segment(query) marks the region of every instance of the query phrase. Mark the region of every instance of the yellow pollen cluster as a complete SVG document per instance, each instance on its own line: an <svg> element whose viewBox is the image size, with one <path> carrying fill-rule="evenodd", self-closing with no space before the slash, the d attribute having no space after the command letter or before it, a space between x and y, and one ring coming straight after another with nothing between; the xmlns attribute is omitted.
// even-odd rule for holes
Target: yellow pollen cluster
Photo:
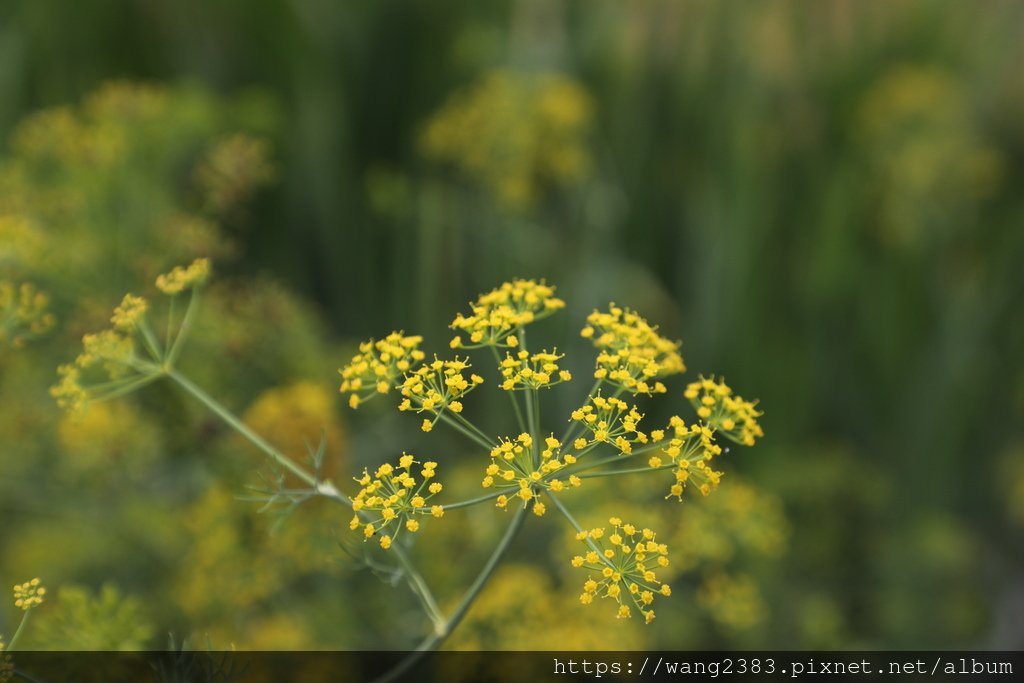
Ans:
<svg viewBox="0 0 1024 683"><path fill-rule="evenodd" d="M131 331L135 329L148 309L148 302L143 298L130 294L126 294L122 301L114 311L112 316L111 321L115 329L126 331Z"/></svg>
<svg viewBox="0 0 1024 683"><path fill-rule="evenodd" d="M567 465L577 461L571 454L561 454L561 442L551 434L545 439L543 444L536 444L529 434L524 433L513 439L501 439L499 445L490 451L492 462L487 466L482 484L483 488L513 488L516 492L497 497L496 508L505 509L512 498L520 498L524 503L536 498L536 489L548 489L557 492L582 485L579 477L571 476L568 481L549 477ZM533 508L534 515L542 516L546 509L539 501Z"/></svg>
<svg viewBox="0 0 1024 683"><path fill-rule="evenodd" d="M354 409L366 400L376 395L388 393L399 377L410 371L424 359L425 353L418 348L422 341L422 336L408 336L396 331L378 341L372 339L360 344L359 351L348 364L339 370L342 380L339 391L349 394L349 406Z"/></svg>
<svg viewBox="0 0 1024 683"><path fill-rule="evenodd" d="M595 311L587 318L588 325L581 330L581 336L590 339L599 350L596 365L595 376L634 394L644 394L665 393L666 387L657 379L684 372L685 366L679 351L680 344L667 339L658 334L657 329L636 313L612 304L607 313Z"/></svg>
<svg viewBox="0 0 1024 683"><path fill-rule="evenodd" d="M502 346L515 347L518 343L515 333L524 326L551 314L565 306L565 302L554 296L555 288L540 281L516 279L480 296L471 307L471 315L457 315L450 327L468 336L468 344L459 334L451 342L451 348L477 348L491 346Z"/></svg>
<svg viewBox="0 0 1024 683"><path fill-rule="evenodd" d="M17 608L27 611L43 603L46 592L46 588L42 586L39 578L35 578L22 584L15 585L13 588L14 603Z"/></svg>
<svg viewBox="0 0 1024 683"><path fill-rule="evenodd" d="M166 295L176 295L187 289L202 284L208 279L211 270L209 258L198 258L186 267L178 266L168 273L158 276L156 280L156 287Z"/></svg>
<svg viewBox="0 0 1024 683"><path fill-rule="evenodd" d="M459 399L483 382L483 378L473 373L467 378L464 372L472 368L467 359L441 360L435 356L432 362L423 366L407 376L401 387L402 401L398 408L403 411L428 412L435 415L434 420L425 419L422 425L422 430L428 433L445 409L455 413L462 413L463 405Z"/></svg>
<svg viewBox="0 0 1024 683"><path fill-rule="evenodd" d="M684 393L685 397L691 401L700 417L713 428L734 442L751 447L764 433L757 420L763 413L756 408L756 402L750 402L732 394L732 390L722 381L717 381L713 376L709 378L702 377L696 382L689 384Z"/></svg>
<svg viewBox="0 0 1024 683"><path fill-rule="evenodd" d="M656 595L671 596L671 588L657 579L656 571L669 565L667 545L656 542L656 533L646 528L641 530L613 516L609 521L612 533L606 535L604 527L581 531L575 537L587 545L587 553L572 558L571 565L591 572L584 584L580 599L583 604L591 604L595 597L611 598L618 604L617 618L628 618L632 616L632 605L643 615L646 624L652 622L656 615L651 607Z"/></svg>
<svg viewBox="0 0 1024 683"><path fill-rule="evenodd" d="M421 478L418 482L412 474L415 465L420 464L412 455L402 454L397 467L387 463L380 466L372 477L366 469L361 477L354 480L362 487L352 501L352 507L355 514L348 525L352 531L361 529L365 540L377 535L382 549L388 549L404 530L414 534L420 529L420 522L414 517L428 515L442 518L444 511L441 505L428 505L428 501L443 490L442 483L429 481L435 477L437 462L424 462L419 472Z"/></svg>
<svg viewBox="0 0 1024 683"><path fill-rule="evenodd" d="M25 342L50 330L55 323L55 317L48 312L49 298L45 293L38 291L30 282L17 285L7 281L0 281L0 349L9 344L16 349L22 347Z"/></svg>
<svg viewBox="0 0 1024 683"><path fill-rule="evenodd" d="M688 426L682 418L674 415L670 420L670 425L673 435L656 455L650 457L648 464L653 469L675 465L675 479L666 498L674 496L680 501L687 483L692 479L702 495L707 496L718 486L722 473L712 469L708 463L715 457L721 454L722 448L713 441L714 431L706 425L696 423Z"/></svg>
<svg viewBox="0 0 1024 683"><path fill-rule="evenodd" d="M559 355L555 352L544 351L532 354L525 350L519 350L514 357L511 353L506 353L506 358L500 363L500 370L504 379L501 385L502 389L509 391L520 389L538 389L552 386L572 379L571 373L565 370L560 370L557 363L564 355Z"/></svg>
<svg viewBox="0 0 1024 683"><path fill-rule="evenodd" d="M581 423L591 432L592 437L590 441L580 437L574 445L578 450L597 441L614 445L622 454L631 455L634 443L647 444L651 439L648 434L638 430L637 426L643 416L636 408L615 397L606 398L598 394L590 399L591 404L586 405L572 412L571 419Z"/></svg>

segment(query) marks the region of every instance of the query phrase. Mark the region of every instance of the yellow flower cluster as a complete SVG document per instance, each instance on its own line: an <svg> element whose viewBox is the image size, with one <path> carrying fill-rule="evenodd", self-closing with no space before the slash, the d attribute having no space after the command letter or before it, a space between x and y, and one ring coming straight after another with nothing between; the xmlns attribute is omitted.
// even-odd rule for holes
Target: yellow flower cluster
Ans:
<svg viewBox="0 0 1024 683"><path fill-rule="evenodd" d="M156 280L156 286L163 293L169 295L176 295L185 290L204 283L208 278L211 270L209 258L197 258L188 267L178 266L168 273L160 275Z"/></svg>
<svg viewBox="0 0 1024 683"><path fill-rule="evenodd" d="M443 516L445 510L439 505L428 506L428 501L443 489L442 483L429 481L435 477L437 463L429 461L421 463L420 475L422 479L418 482L411 473L415 464L420 464L412 455L402 454L397 467L386 463L380 466L372 477L365 469L362 477L354 480L362 487L352 501L352 507L355 513L349 525L351 530L363 529L364 540L379 534L380 547L387 550L403 531L414 533L420 529L420 522L414 517L421 515ZM383 533L392 528L391 533Z"/></svg>
<svg viewBox="0 0 1024 683"><path fill-rule="evenodd" d="M604 527L581 531L575 537L588 545L586 554L573 557L571 565L592 572L584 584L580 600L583 604L592 604L594 597L611 598L618 604L617 618L627 618L632 616L631 602L644 617L646 623L652 622L656 615L651 607L656 595L668 596L672 594L669 585L658 581L655 569L669 566L667 545L657 543L655 533L647 528L640 530L616 517L609 519L612 532L606 536Z"/></svg>
<svg viewBox="0 0 1024 683"><path fill-rule="evenodd" d="M471 314L467 316L459 314L449 326L468 335L469 343L465 343L460 335L453 338L450 344L451 348L477 348L491 346L501 346L516 347L518 343L515 333L526 325L543 318L565 307L565 302L554 296L555 288L542 281L515 279L479 297L471 307Z"/></svg>
<svg viewBox="0 0 1024 683"><path fill-rule="evenodd" d="M722 453L722 448L713 441L714 431L706 425L695 423L688 426L679 416L673 416L670 420L670 427L673 431L673 436L660 451L649 459L648 464L653 470L675 463L675 479L666 498L674 496L680 501L687 482L691 479L695 480L702 495L706 496L718 486L722 473L713 470L707 463L714 457ZM662 456L669 457L669 463L664 462Z"/></svg>
<svg viewBox="0 0 1024 683"><path fill-rule="evenodd" d="M434 360L407 375L401 387L402 401L399 407L401 411L429 412L435 415L433 420L423 419L422 430L428 433L446 408L457 414L462 412L464 406L459 399L484 381L482 377L471 373L468 379L463 372L471 368L468 359L441 360L435 355Z"/></svg>
<svg viewBox="0 0 1024 683"><path fill-rule="evenodd" d="M757 420L763 413L756 409L756 402L750 402L732 394L732 390L722 381L716 381L713 376L709 378L702 377L696 382L689 384L683 395L692 402L699 416L710 426L734 442L751 447L764 433Z"/></svg>
<svg viewBox="0 0 1024 683"><path fill-rule="evenodd" d="M595 376L634 394L665 393L666 387L656 379L681 373L686 369L679 351L680 344L663 337L643 318L631 310L611 305L607 313L595 311L587 318L587 325L581 330L581 336L591 339L600 352L597 358Z"/></svg>
<svg viewBox="0 0 1024 683"><path fill-rule="evenodd" d="M50 393L56 400L59 407L74 412L81 410L89 399L89 394L83 383L83 371L101 365L111 382L123 379L132 371L131 363L135 357L135 348L133 339L113 330L105 330L99 333L83 335L83 351L77 357L73 364L64 364L57 368L59 382L50 389Z"/></svg>
<svg viewBox="0 0 1024 683"><path fill-rule="evenodd" d="M564 355L559 355L555 352L544 351L532 354L525 350L521 350L514 356L510 353L506 353L506 358L500 363L500 370L504 379L500 388L509 391L520 389L538 389L552 386L572 379L571 373L566 370L560 370L557 363Z"/></svg>
<svg viewBox="0 0 1024 683"><path fill-rule="evenodd" d="M566 480L548 477L564 467L576 462L576 457L571 454L561 454L562 443L552 435L545 438L542 451L529 434L522 433L515 439L501 439L499 445L490 451L492 461L486 469L482 484L483 488L517 488L512 497L518 497L525 503L537 497L536 489L549 489L555 492L582 485L579 477L572 475ZM497 498L496 507L506 509L511 496L502 495ZM543 516L546 510L544 503L536 502L533 509L534 515Z"/></svg>
<svg viewBox="0 0 1024 683"><path fill-rule="evenodd" d="M453 95L425 126L420 141L423 152L428 158L452 165L468 178L483 185L501 204L513 208L529 207L546 185L566 186L582 180L591 163L585 140L593 106L586 91L575 82L563 76L551 74L538 75L502 70L489 73L470 87Z"/></svg>
<svg viewBox="0 0 1024 683"><path fill-rule="evenodd" d="M46 592L46 588L42 586L39 578L35 578L22 584L15 585L13 588L14 603L17 608L27 611L43 603Z"/></svg>
<svg viewBox="0 0 1024 683"><path fill-rule="evenodd" d="M126 331L131 331L135 329L148 309L148 302L143 298L130 294L126 294L121 303L114 311L111 321L115 329Z"/></svg>
<svg viewBox="0 0 1024 683"><path fill-rule="evenodd" d="M652 438L646 433L638 430L637 426L643 416L635 406L630 406L624 401L615 397L604 397L599 394L590 398L590 403L572 412L571 419L581 423L592 433L592 440L581 437L574 442L574 448L581 450L591 444L601 442L613 445L624 455L632 454L633 444L647 444ZM654 436L662 436L661 431Z"/></svg>
<svg viewBox="0 0 1024 683"><path fill-rule="evenodd" d="M407 336L397 331L378 341L372 339L360 344L358 353L353 356L349 364L339 370L342 378L340 389L341 393L349 393L349 406L354 409L364 401L378 394L388 393L398 378L403 374L411 370L423 360L426 355L418 348L422 341L422 336Z"/></svg>
<svg viewBox="0 0 1024 683"><path fill-rule="evenodd" d="M20 348L25 342L50 330L55 323L55 317L48 312L49 298L45 293L38 290L30 283L24 283L17 285L7 281L0 281L0 348L8 344L15 348Z"/></svg>

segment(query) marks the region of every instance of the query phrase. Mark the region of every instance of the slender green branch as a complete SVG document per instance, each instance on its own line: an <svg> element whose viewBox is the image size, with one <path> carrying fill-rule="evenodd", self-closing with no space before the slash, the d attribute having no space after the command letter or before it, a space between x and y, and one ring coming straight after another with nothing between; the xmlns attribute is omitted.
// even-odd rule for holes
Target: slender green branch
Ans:
<svg viewBox="0 0 1024 683"><path fill-rule="evenodd" d="M499 490L479 497L441 506L445 511L473 506L486 501L492 500L503 494L502 491Z"/></svg>
<svg viewBox="0 0 1024 683"><path fill-rule="evenodd" d="M459 413L451 412L451 416L458 422L475 434L485 443L489 444L488 449L493 448L495 442L489 436L460 414Z"/></svg>
<svg viewBox="0 0 1024 683"><path fill-rule="evenodd" d="M652 472L675 468L679 467L675 462L667 465L663 465L655 468L649 467L644 467L610 470L599 472L594 472L578 475L580 479L603 477L627 474Z"/></svg>
<svg viewBox="0 0 1024 683"><path fill-rule="evenodd" d="M128 394L148 385L162 378L163 372L155 372L157 373L147 375L125 382L119 382L108 391L94 394L89 399L96 402L110 400Z"/></svg>
<svg viewBox="0 0 1024 683"><path fill-rule="evenodd" d="M505 391L509 398L512 405L520 432L525 432L527 428L520 408L519 403L515 396L515 392L511 391ZM490 347L496 362L499 373L500 375L501 367L501 360L499 355L495 346L491 345Z"/></svg>
<svg viewBox="0 0 1024 683"><path fill-rule="evenodd" d="M6 647L5 652L14 652L16 644L24 630L25 627L29 620L31 609L24 611L20 624L11 638Z"/></svg>
<svg viewBox="0 0 1024 683"><path fill-rule="evenodd" d="M560 441L564 444L570 439L574 438L578 429L580 426L580 422L571 421L569 426L566 429ZM591 388L586 395L588 399L599 389L604 380L601 378L597 378Z"/></svg>
<svg viewBox="0 0 1024 683"><path fill-rule="evenodd" d="M163 356L163 351L159 342L150 324L146 315L143 315L138 323L138 329L144 344L152 359L158 364L162 362Z"/></svg>
<svg viewBox="0 0 1024 683"><path fill-rule="evenodd" d="M186 377L172 368L167 371L167 375L186 391L199 401L241 435L262 451L277 464L291 472L301 480L310 486L317 487L318 482L315 476L304 469L287 456L274 447L225 407Z"/></svg>
<svg viewBox="0 0 1024 683"><path fill-rule="evenodd" d="M434 625L435 633L439 633L445 621L444 617L428 585L403 548L395 543L388 552L393 553L403 570L411 589L417 596ZM320 482L315 489L315 493L351 508L353 507L351 499L339 490L331 482ZM368 517L363 513L358 513L365 521Z"/></svg>
<svg viewBox="0 0 1024 683"><path fill-rule="evenodd" d="M438 415L441 420L475 442L483 447L489 452L495 446L480 436L469 430L453 419L445 412Z"/></svg>
<svg viewBox="0 0 1024 683"><path fill-rule="evenodd" d="M547 494L561 514L565 517L572 527L579 533L585 531L579 523L564 504L550 490L546 490ZM592 550L596 552L600 557L604 557L601 549L588 534L585 540Z"/></svg>
<svg viewBox="0 0 1024 683"><path fill-rule="evenodd" d="M387 683L398 678L430 652L437 649L459 624L508 550L513 540L520 530L530 507L528 505L517 510L504 535L477 577L463 596L442 630L426 638L417 646L416 651L411 653L395 667L377 679L375 683Z"/></svg>
<svg viewBox="0 0 1024 683"><path fill-rule="evenodd" d="M195 316L199 308L198 303L199 294L197 288L193 288L191 291L189 302L176 336L165 358L165 366L168 368L173 368L181 351L184 339L186 338L190 330Z"/></svg>

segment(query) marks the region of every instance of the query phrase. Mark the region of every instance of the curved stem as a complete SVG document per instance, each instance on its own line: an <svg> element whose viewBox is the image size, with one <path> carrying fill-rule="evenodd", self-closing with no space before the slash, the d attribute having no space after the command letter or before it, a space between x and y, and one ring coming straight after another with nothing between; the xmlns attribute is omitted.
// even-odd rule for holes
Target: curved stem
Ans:
<svg viewBox="0 0 1024 683"><path fill-rule="evenodd" d="M12 652L15 650L15 646L26 625L29 620L29 616L31 612L31 609L24 611L21 622L12 637L8 643L4 652Z"/></svg>
<svg viewBox="0 0 1024 683"><path fill-rule="evenodd" d="M479 574L464 595L441 631L426 638L417 646L416 651L411 653L392 669L376 680L375 683L387 683L396 679L408 670L430 652L437 649L459 624L504 556L521 527L531 506L527 505L517 510L505 533Z"/></svg>

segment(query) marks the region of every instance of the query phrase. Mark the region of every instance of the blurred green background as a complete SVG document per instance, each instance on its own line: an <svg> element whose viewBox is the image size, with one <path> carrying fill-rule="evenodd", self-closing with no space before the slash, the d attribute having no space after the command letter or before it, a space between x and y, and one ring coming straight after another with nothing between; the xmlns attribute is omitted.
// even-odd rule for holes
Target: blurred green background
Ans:
<svg viewBox="0 0 1024 683"><path fill-rule="evenodd" d="M58 325L22 348L0 347L0 578L9 585L40 574L55 592L25 644L63 649L163 646L166 632L250 648L408 647L426 627L410 594L359 568L363 547L346 536L344 512L313 502L280 524L241 498L259 478L257 454L168 386L158 385L73 421L61 415L47 393L57 364L72 358L82 333L102 326L124 291L147 292L156 273L198 255L212 255L218 276L183 362L188 373L282 447L297 452L327 430L330 474L336 481L404 450L439 459L449 489L474 494L482 465L465 442L416 430L418 421L377 404L347 413L337 395L337 373L358 340L399 328L427 336L427 350L447 351L448 323L469 299L512 276L547 278L570 306L544 327L580 377L594 353L575 336L587 312L612 300L638 310L683 344L689 374L721 372L741 395L762 399L765 440L722 458L728 475L714 496L670 504L648 480L591 487L570 504L589 522L631 509L671 542L679 576L654 625L625 624L578 604L563 525L552 516L535 525L450 645L483 648L1024 648L1024 353L1024 5L923 0L476 2L221 0L4 1L0 7L0 281L30 281L50 295ZM505 517L486 509L433 524L414 551L449 605L485 555ZM504 434L503 404L491 394L471 409L479 421ZM659 421L683 404L679 382L649 412ZM581 398L567 388L545 404L559 421ZM0 607L0 633L13 630L14 611ZM551 560L539 562L529 546L551 548Z"/></svg>

